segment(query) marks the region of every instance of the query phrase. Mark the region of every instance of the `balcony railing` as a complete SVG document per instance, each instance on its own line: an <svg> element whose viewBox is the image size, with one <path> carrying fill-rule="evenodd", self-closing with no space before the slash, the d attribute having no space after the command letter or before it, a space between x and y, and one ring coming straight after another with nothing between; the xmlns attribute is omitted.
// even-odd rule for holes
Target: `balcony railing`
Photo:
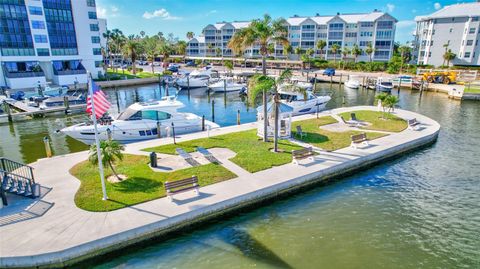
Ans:
<svg viewBox="0 0 480 269"><path fill-rule="evenodd" d="M43 71L37 72L10 72L6 71L5 73L7 78L20 78L37 77L44 77L45 75Z"/></svg>
<svg viewBox="0 0 480 269"><path fill-rule="evenodd" d="M55 70L54 68L54 75L60 76L69 75L76 75L85 74L87 73L85 69L71 70Z"/></svg>

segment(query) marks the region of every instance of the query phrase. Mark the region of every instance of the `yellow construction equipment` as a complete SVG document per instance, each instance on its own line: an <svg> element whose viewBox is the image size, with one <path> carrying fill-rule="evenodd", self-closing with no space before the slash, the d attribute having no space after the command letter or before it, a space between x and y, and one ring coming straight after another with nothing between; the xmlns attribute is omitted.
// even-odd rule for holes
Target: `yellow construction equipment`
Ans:
<svg viewBox="0 0 480 269"><path fill-rule="evenodd" d="M430 83L441 83L445 84L456 83L457 75L457 73L452 71L435 71L431 72L427 72L423 74L422 80L426 81Z"/></svg>

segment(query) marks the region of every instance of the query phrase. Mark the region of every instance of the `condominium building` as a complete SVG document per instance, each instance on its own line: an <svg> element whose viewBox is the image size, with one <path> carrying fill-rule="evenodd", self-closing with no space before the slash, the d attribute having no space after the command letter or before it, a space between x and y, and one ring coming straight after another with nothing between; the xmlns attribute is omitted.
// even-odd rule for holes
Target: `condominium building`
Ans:
<svg viewBox="0 0 480 269"><path fill-rule="evenodd" d="M102 73L101 33L97 17L95 0L0 0L0 71L1 75L0 85L13 89L37 87L39 85L44 86L49 83L57 85L70 85L76 82L83 83L87 82L87 69L95 79Z"/></svg>
<svg viewBox="0 0 480 269"><path fill-rule="evenodd" d="M304 51L308 49L314 49L316 57L327 59L339 58L339 55L335 56L330 49L333 44L337 44L342 48L351 48L356 44L365 52L356 59L362 61L369 61L370 57L375 61L388 61L392 55L395 33L396 19L387 13L376 10L370 13L360 14L339 14L332 16L322 16L318 15L310 17L293 16L287 19L288 39L292 48L300 47ZM187 55L206 57L210 56L229 57L235 56L227 46L234 33L241 29L249 26L250 22L238 22L224 22L207 25L203 30L201 35L188 41ZM285 55L281 44L274 44L276 50L271 56L278 58L286 58L295 59L298 55ZM259 46L253 46L245 50L244 56L251 58L260 57ZM319 40L324 40L328 45L321 51L317 49L316 45ZM375 49L372 55L367 55L364 50L370 45Z"/></svg>
<svg viewBox="0 0 480 269"><path fill-rule="evenodd" d="M419 64L426 64L438 66L444 64L443 56L447 48L456 54L456 58L450 63L457 65L480 65L480 51L478 42L480 30L480 3L476 2L475 3L457 4L446 6L430 15L416 17L415 19L417 24L415 32L414 53L414 60Z"/></svg>

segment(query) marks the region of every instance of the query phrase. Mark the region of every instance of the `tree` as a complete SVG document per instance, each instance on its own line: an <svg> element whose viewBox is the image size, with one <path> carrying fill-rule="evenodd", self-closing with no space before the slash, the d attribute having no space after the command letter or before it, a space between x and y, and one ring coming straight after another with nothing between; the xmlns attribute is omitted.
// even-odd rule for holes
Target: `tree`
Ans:
<svg viewBox="0 0 480 269"><path fill-rule="evenodd" d="M227 69L229 72L230 74L234 68L233 63L232 61L224 61L224 65Z"/></svg>
<svg viewBox="0 0 480 269"><path fill-rule="evenodd" d="M142 30L141 32L140 30L140 34L141 38L144 38L146 33L144 33L146 32Z"/></svg>
<svg viewBox="0 0 480 269"><path fill-rule="evenodd" d="M351 51L351 53L354 57L356 63L357 62L358 56L362 54L363 52L363 50L356 44L355 43Z"/></svg>
<svg viewBox="0 0 480 269"><path fill-rule="evenodd" d="M151 69L152 69L152 73L154 73L154 67L153 63L155 60L155 58L158 54L159 41L158 37L154 36L149 38L147 37L144 41L144 50L147 57L147 60L150 61Z"/></svg>
<svg viewBox="0 0 480 269"><path fill-rule="evenodd" d="M445 50L444 55L446 55L448 51L449 43L450 42L446 43L442 46L446 49ZM443 61L442 66L445 66L446 59L447 58L443 57Z"/></svg>
<svg viewBox="0 0 480 269"><path fill-rule="evenodd" d="M367 46L367 49L366 47L365 51L369 56L369 61L372 62L372 55L375 51L375 47L374 49L371 44L370 42Z"/></svg>
<svg viewBox="0 0 480 269"><path fill-rule="evenodd" d="M117 56L121 54L123 58L122 49L123 45L125 44L126 40L125 36L124 36L122 31L118 29L113 29L110 34L111 46L109 47L112 54ZM110 64L111 64L113 68L113 60Z"/></svg>
<svg viewBox="0 0 480 269"><path fill-rule="evenodd" d="M272 101L274 105L272 113L274 117L274 152L278 152L278 138L279 128L278 124L279 116L279 108L281 103L279 91L280 86L287 88L290 91L302 92L300 93L306 94L307 90L292 84L285 83L290 80L292 76L292 71L288 69L281 72L279 77L275 79L266 75L257 74L252 77L249 81L248 93L250 102L253 104L259 94L264 94L268 91L272 96ZM267 131L268 116L264 108L264 131Z"/></svg>
<svg viewBox="0 0 480 269"><path fill-rule="evenodd" d="M194 33L190 31L186 33L187 40L188 39L190 40L193 39L194 35Z"/></svg>
<svg viewBox="0 0 480 269"><path fill-rule="evenodd" d="M233 50L244 49L258 43L260 50L259 48L262 60L262 71L263 75L266 75L266 59L268 55L268 45L271 43L281 44L285 46L289 43L287 38L288 30L285 25L287 24L285 19L281 18L274 20L267 14L261 19L253 20L248 27L242 29L234 34L227 46ZM263 140L267 143L267 120L264 116L264 136ZM267 107L267 101L266 90L263 95L264 115L266 115Z"/></svg>
<svg viewBox="0 0 480 269"><path fill-rule="evenodd" d="M399 46L398 49L400 55L401 61L399 73L401 74L403 69L404 62L410 57L411 48L410 47L406 45L401 45L403 46Z"/></svg>
<svg viewBox="0 0 480 269"><path fill-rule="evenodd" d="M316 45L317 49L319 49L322 56L324 56L324 48L325 48L327 44L325 40L319 40Z"/></svg>
<svg viewBox="0 0 480 269"><path fill-rule="evenodd" d="M102 159L102 165L108 165L112 171L112 173L117 177L120 181L121 179L116 172L113 165L117 160L123 160L123 155L122 150L124 150L124 146L113 140L107 140L105 141L100 141L100 148ZM98 159L97 148L95 144L90 146L89 156L89 160L93 165L98 165Z"/></svg>
<svg viewBox="0 0 480 269"><path fill-rule="evenodd" d="M215 55L218 57L222 56L222 51L218 46L215 50Z"/></svg>
<svg viewBox="0 0 480 269"><path fill-rule="evenodd" d="M340 49L341 49L339 44L335 43L330 47L332 53L334 54L334 63L336 63L336 59L337 55L340 51Z"/></svg>
<svg viewBox="0 0 480 269"><path fill-rule="evenodd" d="M186 53L187 43L184 41L178 41L175 46L175 47L177 54L182 55L185 59Z"/></svg>
<svg viewBox="0 0 480 269"><path fill-rule="evenodd" d="M301 53L302 55L302 49L300 47L296 47L293 49L293 53L299 57L300 58Z"/></svg>
<svg viewBox="0 0 480 269"><path fill-rule="evenodd" d="M303 69L305 69L305 63L307 63L309 64L309 68L311 68L311 56L313 56L314 52L314 50L310 48L309 49L308 48L302 56L301 55L302 65Z"/></svg>
<svg viewBox="0 0 480 269"><path fill-rule="evenodd" d="M125 44L123 48L124 55L131 59L132 67L132 72L134 76L136 73L136 61L139 54L141 54L141 49L142 49L141 45L137 40L133 39L129 39Z"/></svg>
<svg viewBox="0 0 480 269"><path fill-rule="evenodd" d="M292 53L293 53L293 49L291 45L289 44L288 44L284 46L283 50L283 54L287 56Z"/></svg>
<svg viewBox="0 0 480 269"><path fill-rule="evenodd" d="M159 54L162 55L163 61L163 66L165 67L169 56L173 53L173 49L171 45L166 41L164 40L160 42L158 49Z"/></svg>
<svg viewBox="0 0 480 269"><path fill-rule="evenodd" d="M399 98L396 96L385 93L380 93L374 98L378 101L376 102L381 102L382 110L383 110L382 117L384 119L386 119L386 115L387 111L389 113L393 112L393 111L395 107L398 103L399 102Z"/></svg>
<svg viewBox="0 0 480 269"><path fill-rule="evenodd" d="M346 47L344 47L341 52L342 56L342 61L344 62L343 64L343 68L345 68L345 59L350 53L350 49Z"/></svg>
<svg viewBox="0 0 480 269"><path fill-rule="evenodd" d="M453 50L449 49L444 53L443 58L447 63L447 66L450 66L450 62L456 58L456 54L451 51Z"/></svg>

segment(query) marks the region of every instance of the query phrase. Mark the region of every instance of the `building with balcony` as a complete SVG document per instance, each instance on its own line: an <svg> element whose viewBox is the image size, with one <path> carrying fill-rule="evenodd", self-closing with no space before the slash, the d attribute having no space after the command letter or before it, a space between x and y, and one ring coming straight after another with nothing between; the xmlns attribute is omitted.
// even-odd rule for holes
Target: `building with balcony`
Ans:
<svg viewBox="0 0 480 269"><path fill-rule="evenodd" d="M426 64L439 66L444 64L443 56L447 48L457 55L451 63L455 65L467 65L476 66L480 64L480 51L478 42L480 30L480 3L476 2L473 3L457 4L446 6L432 14L415 18L417 25L416 25L414 45L414 60L419 64Z"/></svg>
<svg viewBox="0 0 480 269"><path fill-rule="evenodd" d="M43 86L49 83L59 85L70 85L76 82L83 83L87 82L87 69L95 79L102 74L101 33L97 16L95 0L0 0L0 71L1 75L0 86L16 89L37 87L39 83Z"/></svg>
<svg viewBox="0 0 480 269"><path fill-rule="evenodd" d="M292 48L300 47L303 52L309 49L315 50L315 56L330 60L337 56L333 55L330 49L333 44L337 44L342 48L346 47L351 49L356 44L364 51L370 45L376 50L369 56L365 52L356 59L363 62L371 59L375 61L388 61L392 55L394 42L396 19L387 13L375 10L371 13L353 14L339 14L332 16L317 16L307 17L294 16L287 19L288 39ZM227 46L229 41L235 32L247 27L251 22L238 22L224 22L207 25L200 36L189 40L187 47L187 55L203 57L231 57L235 56ZM277 58L283 58L296 59L298 55L285 55L281 44L274 44L275 52L269 56ZM244 56L248 58L260 57L259 49L256 45L244 50ZM316 46L321 39L328 44L321 52Z"/></svg>

